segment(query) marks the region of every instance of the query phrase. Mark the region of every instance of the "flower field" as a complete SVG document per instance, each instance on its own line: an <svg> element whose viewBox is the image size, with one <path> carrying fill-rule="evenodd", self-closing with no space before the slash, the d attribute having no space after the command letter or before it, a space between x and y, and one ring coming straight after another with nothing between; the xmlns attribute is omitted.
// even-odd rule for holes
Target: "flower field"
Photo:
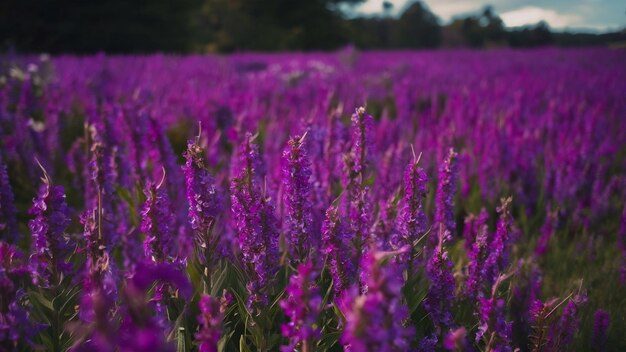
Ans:
<svg viewBox="0 0 626 352"><path fill-rule="evenodd" d="M311 54L240 54L228 56L0 56L0 351L498 351L625 351L626 343L626 50L607 48L412 52L359 52L349 47L340 52Z"/></svg>

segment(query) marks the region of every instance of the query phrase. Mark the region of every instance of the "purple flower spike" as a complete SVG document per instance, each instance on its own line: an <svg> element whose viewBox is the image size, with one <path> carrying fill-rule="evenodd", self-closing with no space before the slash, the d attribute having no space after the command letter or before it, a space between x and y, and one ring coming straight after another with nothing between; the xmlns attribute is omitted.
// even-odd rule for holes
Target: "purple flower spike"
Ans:
<svg viewBox="0 0 626 352"><path fill-rule="evenodd" d="M452 306L455 300L455 281L451 270L453 265L451 261L448 257L448 253L442 249L443 239L446 235L443 226L440 227L440 238L439 245L432 250L432 255L427 264L426 269L426 273L431 283L430 288L424 301L424 308L429 314L439 334L448 328L452 326Z"/></svg>
<svg viewBox="0 0 626 352"><path fill-rule="evenodd" d="M248 133L244 142L240 149L240 158L239 173L231 181L231 209L235 228L238 233L239 246L241 251L245 270L250 280L247 286L250 295L248 302L250 306L266 304L268 284L273 278L278 269L276 258L279 258L278 242L279 232L273 206L269 197L261 195L258 187L256 171L260 164L257 146L251 143L251 137Z"/></svg>
<svg viewBox="0 0 626 352"><path fill-rule="evenodd" d="M498 277L506 269L509 264L509 251L512 237L511 233L512 219L508 209L511 202L511 198L502 199L501 207L496 208L499 214L499 218L496 227L496 231L493 237L492 243L489 247L490 252L486 260L482 270L483 282L484 287L491 288Z"/></svg>
<svg viewBox="0 0 626 352"><path fill-rule="evenodd" d="M571 344L574 338L575 334L579 331L581 320L579 316L579 310L581 306L587 302L587 297L584 295L576 295L567 303L564 309L559 322L552 330L550 336L550 341L551 345L554 350L568 350L568 348Z"/></svg>
<svg viewBox="0 0 626 352"><path fill-rule="evenodd" d="M198 317L198 322L200 323L201 327L200 331L195 334L196 341L198 342L200 352L218 352L217 345L221 336L221 327L223 319L223 314L220 302L214 298L206 294L202 294L199 303L200 314Z"/></svg>
<svg viewBox="0 0 626 352"><path fill-rule="evenodd" d="M470 262L469 262L467 278L466 282L465 293L469 298L474 299L483 295L482 285L483 279L482 275L484 264L489 254L489 231L487 223L488 219L488 212L483 208L480 213L470 224L473 228L467 230L475 235L473 241L469 246L470 248L468 255ZM471 238L466 238L467 242Z"/></svg>
<svg viewBox="0 0 626 352"><path fill-rule="evenodd" d="M289 247L290 257L293 263L298 263L306 259L318 244L319 240L313 237L312 226L312 207L310 199L311 187L310 182L311 172L310 165L303 142L306 134L303 137L295 136L289 140L289 146L283 153L283 183L285 187L283 195L283 199L286 210L286 236Z"/></svg>
<svg viewBox="0 0 626 352"><path fill-rule="evenodd" d="M146 257L151 259L154 262L172 261L175 255L172 248L173 228L173 220L170 202L166 191L162 183L157 185L152 182L148 182L145 191L146 199L141 212L142 219L141 226L141 231L146 235L144 243L144 250Z"/></svg>
<svg viewBox="0 0 626 352"><path fill-rule="evenodd" d="M339 212L337 207L331 205L326 212L326 217L322 225L322 242L324 254L328 257L328 264L333 280L333 287L336 294L340 295L350 284L355 275L352 263L351 239L352 237L346 224L340 217Z"/></svg>
<svg viewBox="0 0 626 352"><path fill-rule="evenodd" d="M371 250L364 255L362 264L367 290L365 294L344 297L352 300L348 302L348 310L344 312L346 319L346 325L341 340L347 350L356 352L365 351L405 351L409 350L414 331L412 327L404 325L409 316L407 307L402 301L402 291L403 281L401 270L389 257L399 252L379 252ZM409 249L403 248L401 253ZM357 291L353 290L353 294Z"/></svg>
<svg viewBox="0 0 626 352"><path fill-rule="evenodd" d="M454 209L454 200L455 196L458 170L457 161L458 154L450 147L448 155L441 165L439 170L438 183L435 202L436 206L436 211L434 220L436 224L443 224L445 231L444 243L450 240L454 235L456 228ZM438 232L434 230L430 243L434 248L438 240L436 233Z"/></svg>
<svg viewBox="0 0 626 352"><path fill-rule="evenodd" d="M610 316L608 312L601 309L597 309L594 315L594 322L592 339L593 347L594 351L601 352L607 351L608 335L607 336L608 329L610 322Z"/></svg>
<svg viewBox="0 0 626 352"><path fill-rule="evenodd" d="M33 236L34 252L31 257L35 268L33 278L36 283L40 281L45 285L50 283L54 284L58 283L62 275L68 274L72 264L65 262L71 251L64 232L70 223L69 211L63 187L52 185L49 176L44 172L43 183L40 187L37 197L33 199L33 205L29 212L35 218L29 221L29 227Z"/></svg>
<svg viewBox="0 0 626 352"><path fill-rule="evenodd" d="M14 195L10 184L6 166L0 157L0 237L8 241L13 243L17 241L19 236L16 218L17 211L14 204Z"/></svg>
<svg viewBox="0 0 626 352"><path fill-rule="evenodd" d="M222 209L223 201L222 196L216 186L214 178L208 171L202 149L197 141L188 141L187 150L184 154L186 161L182 168L185 175L186 185L187 199L189 203L189 217L196 241L200 247L208 249L206 254L210 255L215 252L219 242L218 238L212 234L212 229L219 214ZM218 258L212 258L213 261Z"/></svg>
<svg viewBox="0 0 626 352"><path fill-rule="evenodd" d="M353 172L360 176L362 183L367 170L366 170L369 163L371 143L371 131L373 123L373 117L367 113L363 107L359 107L351 117L352 125L352 129L353 159L354 163L352 167Z"/></svg>
<svg viewBox="0 0 626 352"><path fill-rule="evenodd" d="M282 348L283 352L292 351L296 349L306 351L310 350L310 344L314 339L319 339L320 331L316 324L321 308L322 300L319 290L315 283L317 275L310 261L299 265L297 273L290 278L290 282L286 289L287 298L281 301L280 305L285 315L289 318L289 322L282 325L281 329L283 336L289 338L289 345Z"/></svg>
<svg viewBox="0 0 626 352"><path fill-rule="evenodd" d="M404 195L403 199L404 203L401 212L400 226L401 228L401 235L393 246L396 250L404 246L409 246L411 251L401 256L403 263L408 264L410 268L412 264L408 262L412 256L412 250L417 240L421 238L426 233L427 227L427 222L423 207L423 203L427 194L427 185L428 179L424 169L418 166L419 158L417 158L406 167L404 175Z"/></svg>

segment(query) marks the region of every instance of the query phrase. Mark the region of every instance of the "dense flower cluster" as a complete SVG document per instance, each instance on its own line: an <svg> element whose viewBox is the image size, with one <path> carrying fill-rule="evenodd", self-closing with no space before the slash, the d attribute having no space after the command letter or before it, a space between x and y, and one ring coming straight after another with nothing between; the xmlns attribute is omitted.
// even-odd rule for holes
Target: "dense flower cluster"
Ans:
<svg viewBox="0 0 626 352"><path fill-rule="evenodd" d="M315 283L318 274L314 271L313 265L309 261L298 265L297 273L291 277L289 285L286 288L286 298L279 303L289 321L281 326L282 334L289 339L289 344L281 349L285 351L292 351L297 348L304 350L309 350L312 343L320 337L320 330L317 323L321 309L322 300L319 290Z"/></svg>
<svg viewBox="0 0 626 352"><path fill-rule="evenodd" d="M625 329L619 282L626 283L625 141L623 93L626 89L625 51L601 49L545 49L530 51L360 53L352 49L348 61L334 53L298 54L238 54L230 56L61 56L42 60L12 54L0 62L0 350L107 351L303 351L495 351L626 350L621 334ZM584 314L596 311L592 325Z"/></svg>
<svg viewBox="0 0 626 352"><path fill-rule="evenodd" d="M414 329L404 325L408 318L408 308L403 304L401 299L402 279L400 269L389 257L398 253L387 253L370 250L363 257L362 269L364 273L367 290L366 294L356 295L354 290L345 308L346 326L343 333L342 340L347 350L356 352L365 351L407 351L414 333ZM403 251L408 249L403 247Z"/></svg>

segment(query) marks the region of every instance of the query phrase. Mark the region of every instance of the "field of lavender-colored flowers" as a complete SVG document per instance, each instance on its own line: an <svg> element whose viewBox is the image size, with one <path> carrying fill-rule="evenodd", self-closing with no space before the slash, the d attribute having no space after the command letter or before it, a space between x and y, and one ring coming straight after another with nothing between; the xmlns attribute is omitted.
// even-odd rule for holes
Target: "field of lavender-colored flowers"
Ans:
<svg viewBox="0 0 626 352"><path fill-rule="evenodd" d="M325 54L240 54L231 56L1 57L0 66L0 350L101 351L494 351L625 351L626 342L626 50L568 49L363 53L351 49Z"/></svg>

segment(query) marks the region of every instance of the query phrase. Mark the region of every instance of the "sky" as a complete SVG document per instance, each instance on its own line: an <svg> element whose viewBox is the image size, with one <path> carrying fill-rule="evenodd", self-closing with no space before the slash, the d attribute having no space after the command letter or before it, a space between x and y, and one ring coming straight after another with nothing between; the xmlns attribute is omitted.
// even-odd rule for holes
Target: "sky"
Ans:
<svg viewBox="0 0 626 352"><path fill-rule="evenodd" d="M535 24L540 21L546 21L553 29L562 30L566 29L600 31L618 30L626 27L626 0L620 0L423 0L433 13L439 17L445 25L455 16L479 12L485 5L491 5L507 27L514 27ZM382 14L382 5L384 0L368 0L351 10L358 14L367 15ZM389 0L393 5L392 15L398 15L411 3L416 0Z"/></svg>

